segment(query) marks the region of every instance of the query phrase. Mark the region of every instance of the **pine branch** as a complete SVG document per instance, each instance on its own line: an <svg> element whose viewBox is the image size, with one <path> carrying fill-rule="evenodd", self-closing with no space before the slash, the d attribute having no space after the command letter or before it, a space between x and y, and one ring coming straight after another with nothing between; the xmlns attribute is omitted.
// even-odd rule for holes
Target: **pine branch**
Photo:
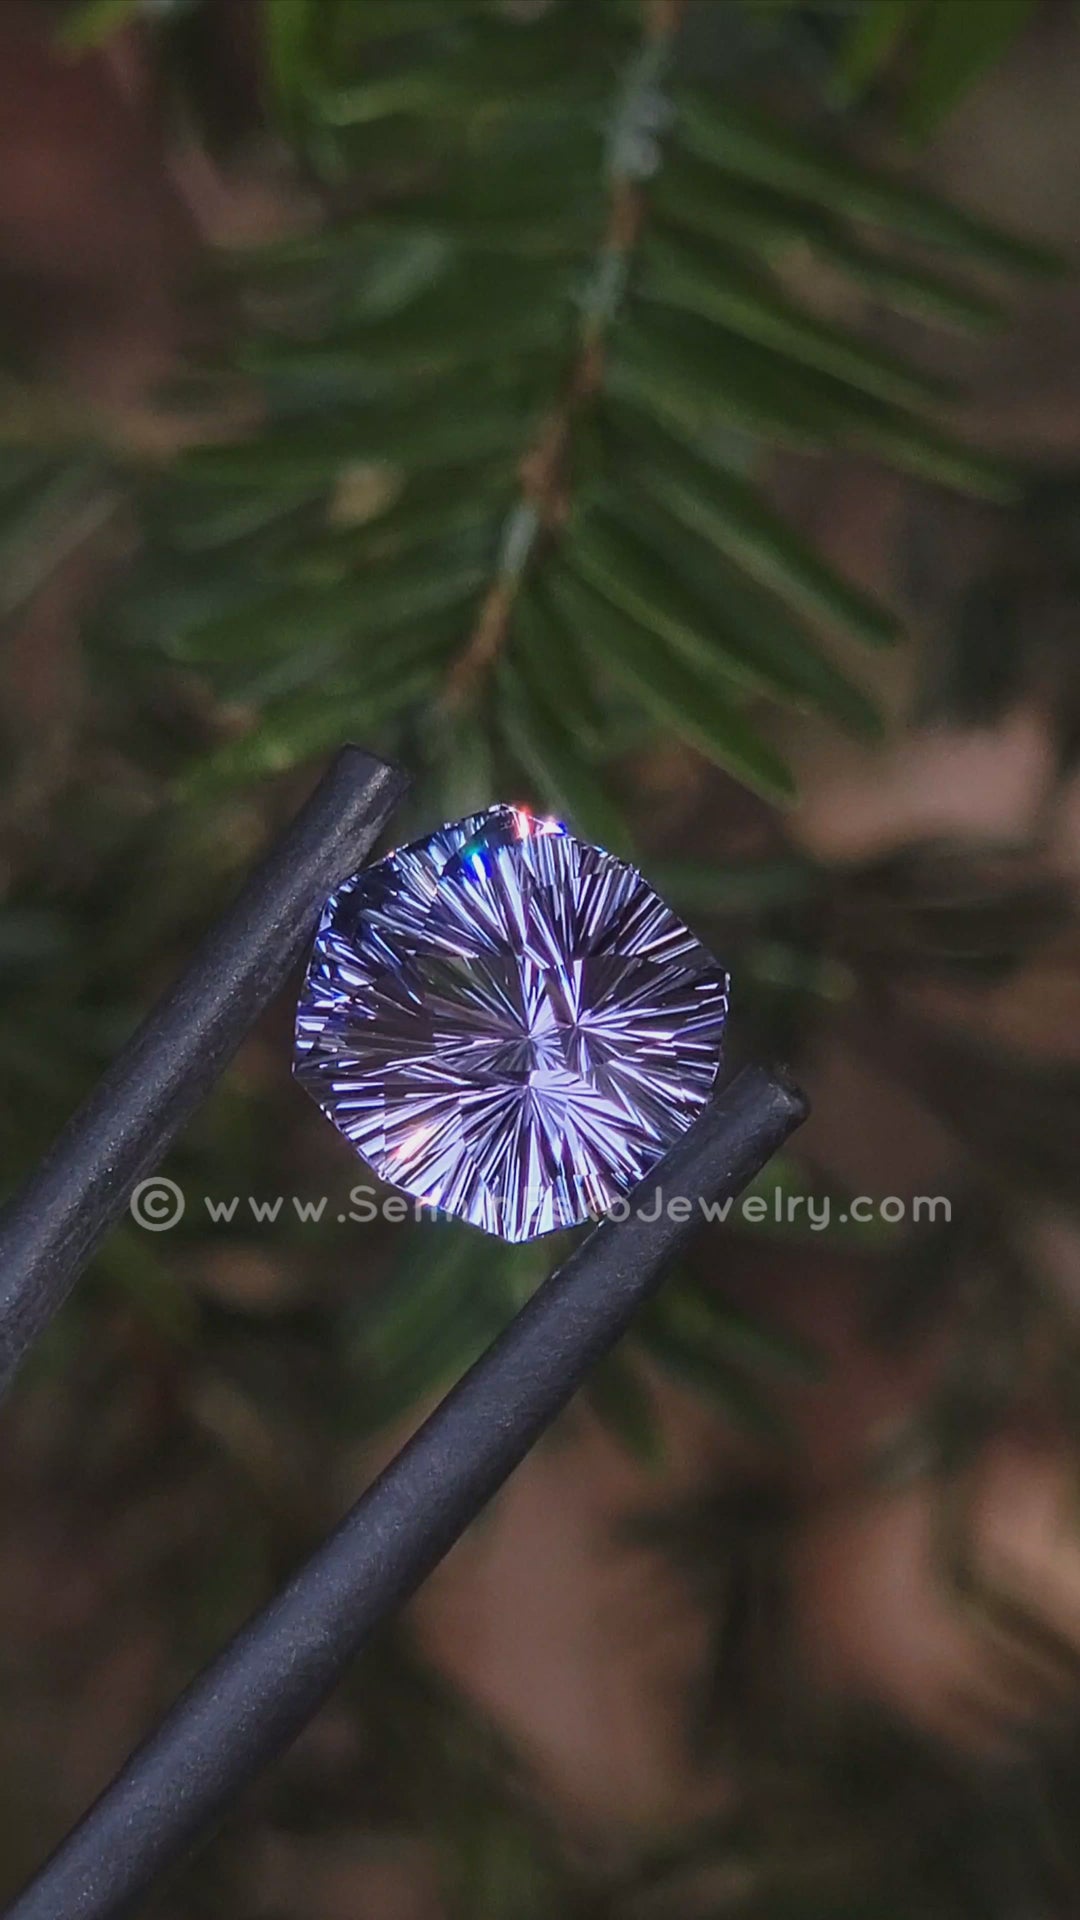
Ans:
<svg viewBox="0 0 1080 1920"><path fill-rule="evenodd" d="M444 698L449 709L465 704L479 679L492 668L507 640L515 599L536 544L544 535L553 536L565 525L570 513L570 468L574 429L604 388L607 339L629 279L631 259L639 239L646 209L640 165L630 164L626 155L640 152L655 114L659 88L684 13L684 0L645 0L642 46L632 59L624 77L623 98L609 160L608 221L590 279L593 295L585 299L580 343L561 398L521 463L522 505L510 516L500 548L504 565L483 604L474 631L449 675Z"/></svg>
<svg viewBox="0 0 1080 1920"><path fill-rule="evenodd" d="M880 725L868 697L827 655L831 628L874 642L895 637L897 621L832 571L773 511L751 478L761 449L783 442L814 451L848 443L952 485L1001 491L1008 477L941 431L936 384L791 296L783 279L789 250L807 243L876 298L962 327L993 324L997 310L956 281L893 255L892 233L950 243L958 257L1032 269L1038 256L916 191L835 158L678 81L678 5L631 7L554 5L523 23L463 0L419 11L414 3L365 13L363 77L344 71L338 11L306 8L284 127L342 181L365 181L366 217L270 250L233 282L245 305L235 364L260 382L268 409L263 429L240 443L192 449L155 494L138 592L113 623L119 643L149 644L208 675L234 711L251 709L251 728L192 774L205 792L317 753L350 727L438 768L448 809L506 782L614 846L630 842L603 770L626 726L664 726L776 802L791 795L790 777L756 724L766 702L813 709L866 736ZM280 93L286 53L275 40L270 70Z"/></svg>

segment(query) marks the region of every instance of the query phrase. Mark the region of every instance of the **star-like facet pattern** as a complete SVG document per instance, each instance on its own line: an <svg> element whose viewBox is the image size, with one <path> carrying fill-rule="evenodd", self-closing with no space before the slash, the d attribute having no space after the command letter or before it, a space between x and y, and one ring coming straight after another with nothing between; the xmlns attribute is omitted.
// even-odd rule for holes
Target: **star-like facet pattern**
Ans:
<svg viewBox="0 0 1080 1920"><path fill-rule="evenodd" d="M514 1242L601 1215L649 1170L709 1099L719 1069L728 993L727 975L631 865L517 808L499 806L444 828L365 869L337 890L324 910L298 1009L295 1072L322 1109L379 1176L416 1199Z"/></svg>

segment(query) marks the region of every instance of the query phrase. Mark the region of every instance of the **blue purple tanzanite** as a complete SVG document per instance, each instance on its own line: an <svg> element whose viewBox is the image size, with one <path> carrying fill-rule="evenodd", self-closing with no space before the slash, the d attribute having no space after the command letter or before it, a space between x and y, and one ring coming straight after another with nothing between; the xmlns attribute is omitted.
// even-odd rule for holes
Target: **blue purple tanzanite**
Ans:
<svg viewBox="0 0 1080 1920"><path fill-rule="evenodd" d="M560 823L497 805L397 851L342 884L325 906L298 1008L295 1071L302 1085L379 1176L418 1200L516 1243L602 1215L647 1172L708 1102L719 1070L729 977L630 864L569 834Z"/></svg>

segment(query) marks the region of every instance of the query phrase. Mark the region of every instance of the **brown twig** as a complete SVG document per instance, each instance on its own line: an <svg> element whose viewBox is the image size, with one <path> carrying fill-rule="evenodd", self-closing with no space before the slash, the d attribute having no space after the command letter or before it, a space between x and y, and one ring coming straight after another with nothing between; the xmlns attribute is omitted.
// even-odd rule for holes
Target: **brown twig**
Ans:
<svg viewBox="0 0 1080 1920"><path fill-rule="evenodd" d="M569 463L575 425L581 413L589 408L602 388L608 345L608 327L595 317L587 322L560 396L519 464L518 477L522 498L535 512L538 537L554 537L565 524L570 512ZM441 703L445 711L460 711L498 658L506 642L522 568L513 575L499 574L487 591L465 647L455 661L446 680ZM645 212L645 195L637 178L618 172L612 178L607 221L598 252L600 260L626 261L638 245ZM647 0L643 12L645 45L672 40L677 31L686 0Z"/></svg>

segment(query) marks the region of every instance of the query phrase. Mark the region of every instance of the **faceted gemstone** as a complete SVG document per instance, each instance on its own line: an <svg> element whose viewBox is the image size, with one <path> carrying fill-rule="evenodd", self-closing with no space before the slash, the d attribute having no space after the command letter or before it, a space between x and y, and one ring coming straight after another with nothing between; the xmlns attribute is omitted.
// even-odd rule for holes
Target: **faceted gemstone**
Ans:
<svg viewBox="0 0 1080 1920"><path fill-rule="evenodd" d="M708 1101L718 1072L728 993L727 975L631 865L520 809L497 805L391 854L346 882L326 904L298 1007L295 1074L327 1115L381 1178L431 1206L515 1242L600 1215L648 1171Z"/></svg>

